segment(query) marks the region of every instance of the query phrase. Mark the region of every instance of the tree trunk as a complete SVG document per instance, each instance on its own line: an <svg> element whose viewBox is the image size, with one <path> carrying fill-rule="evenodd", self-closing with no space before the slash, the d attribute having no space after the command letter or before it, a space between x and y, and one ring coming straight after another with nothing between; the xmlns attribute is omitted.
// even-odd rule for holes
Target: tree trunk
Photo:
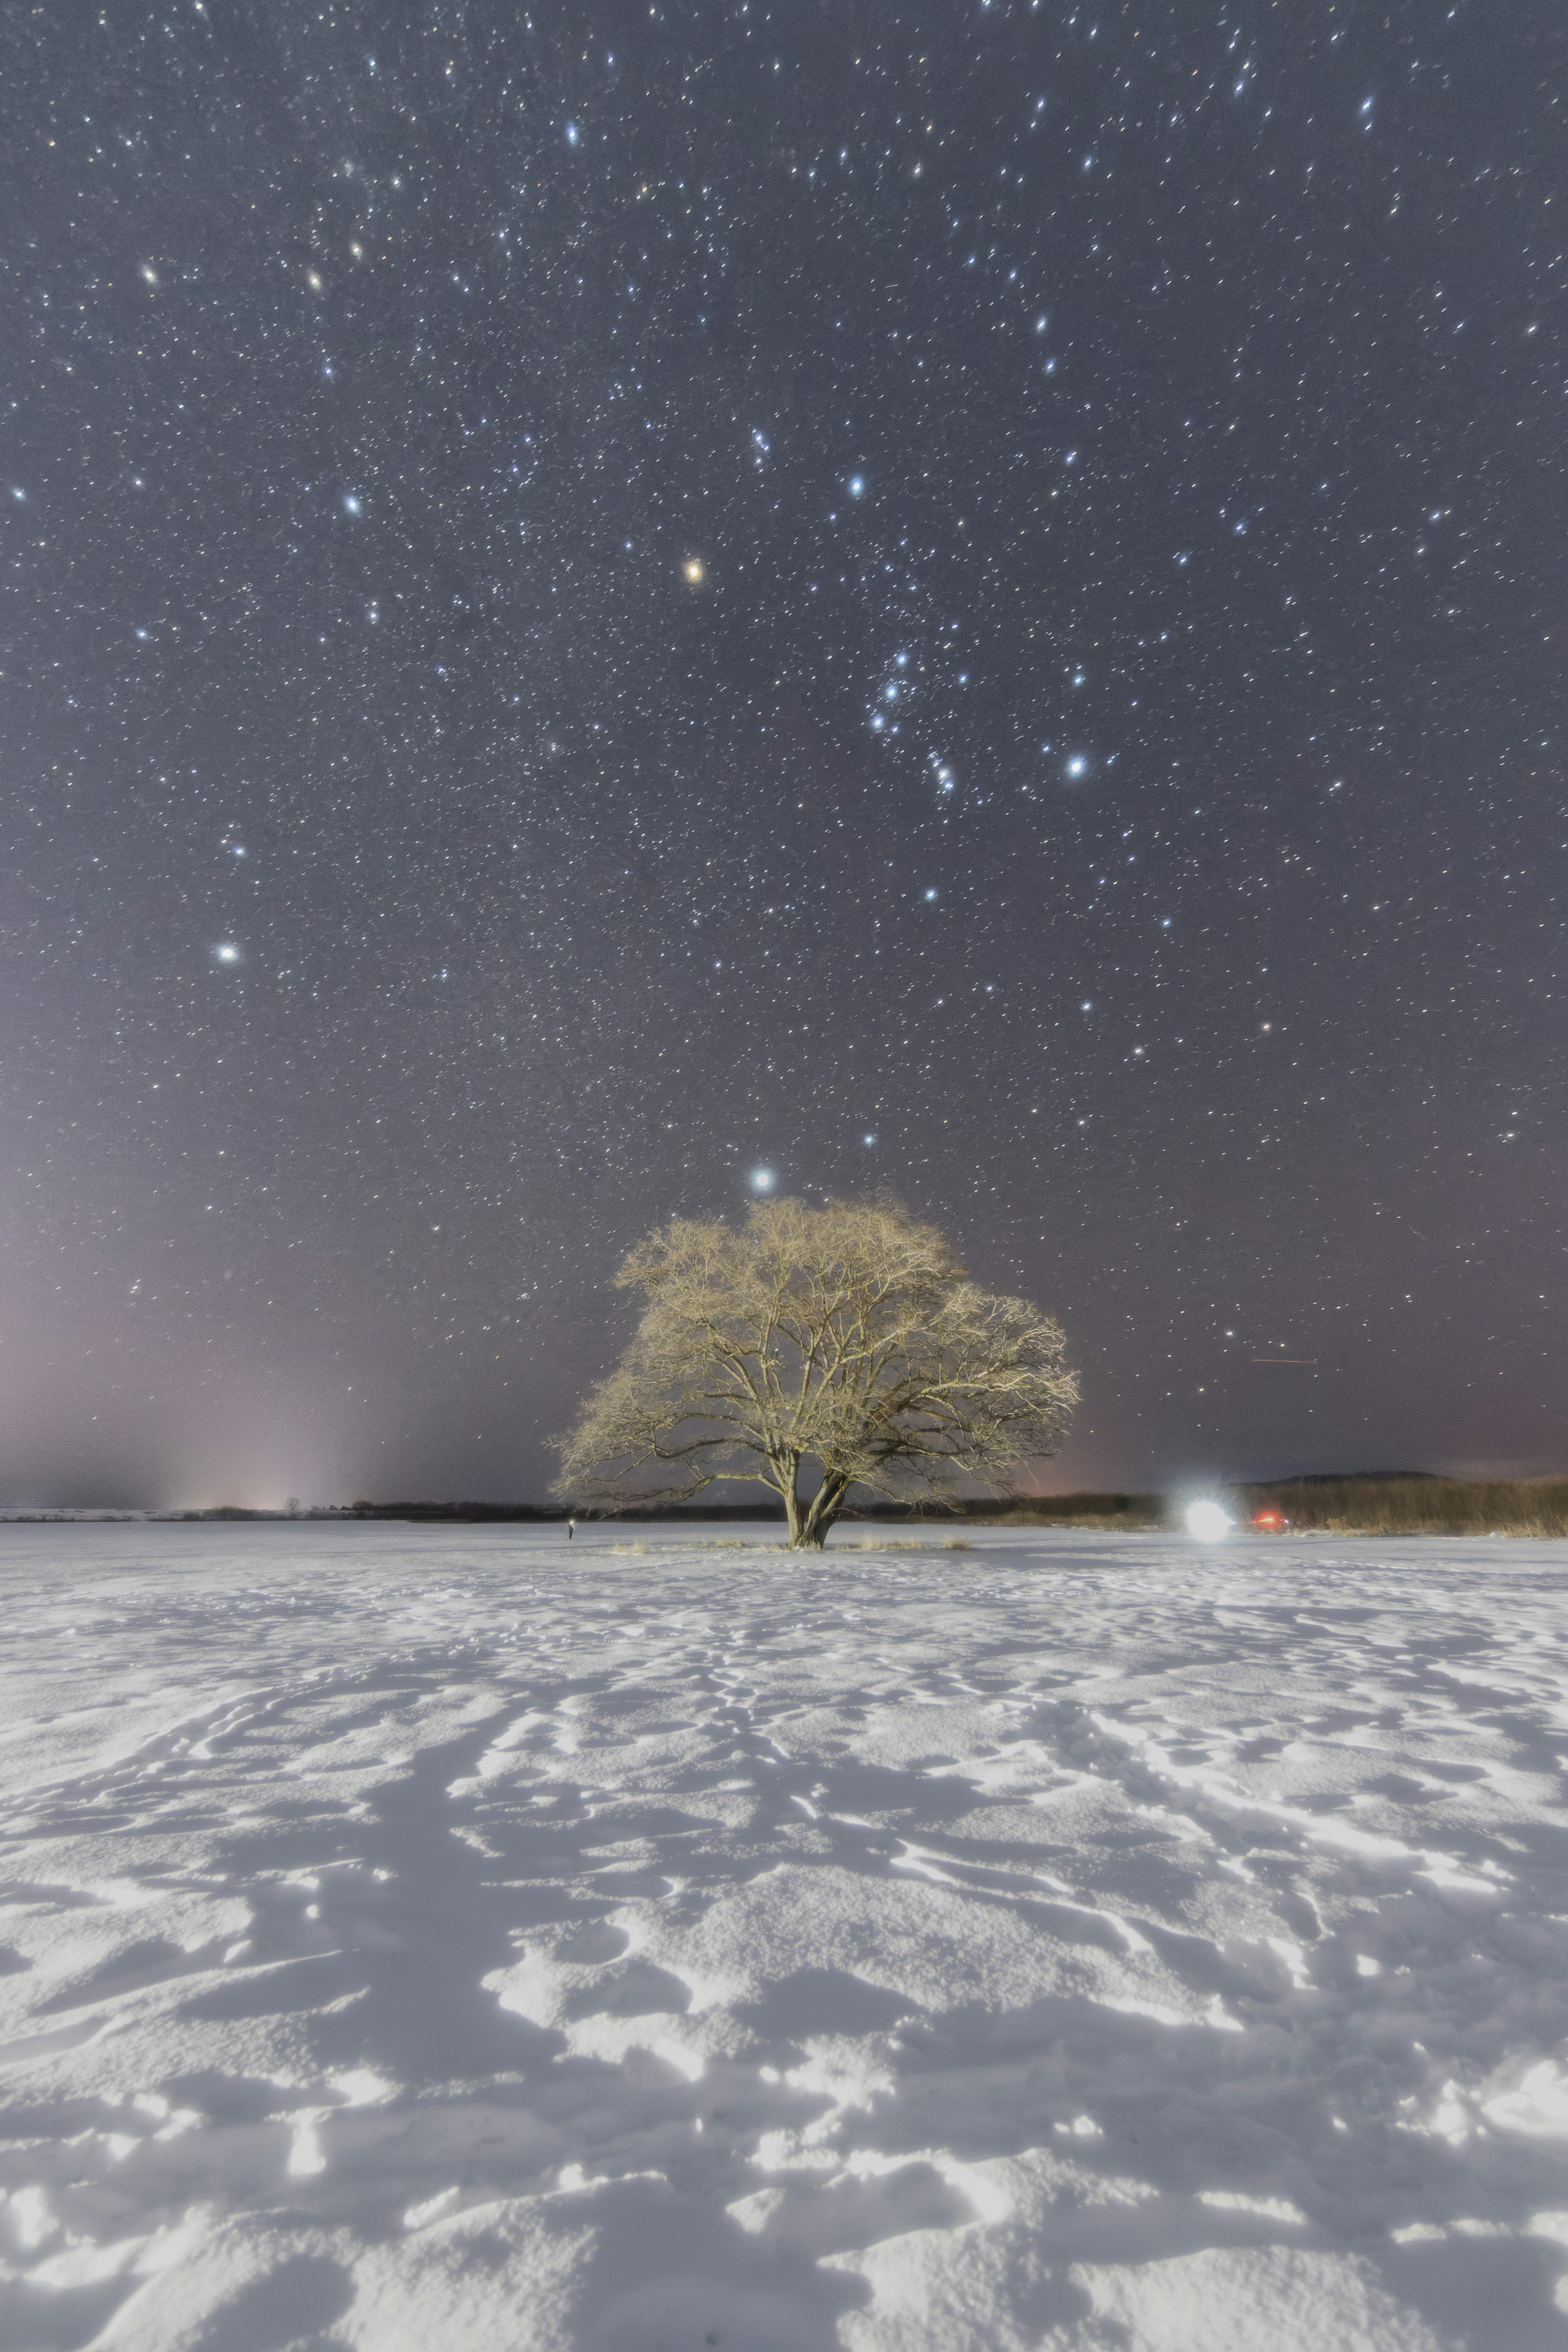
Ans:
<svg viewBox="0 0 1568 2352"><path fill-rule="evenodd" d="M825 1477L804 1518L800 1535L795 1541L795 1548L823 1549L827 1534L839 1515L847 1488L848 1480Z"/></svg>
<svg viewBox="0 0 1568 2352"><path fill-rule="evenodd" d="M805 1548L811 1540L805 1533L806 1514L798 1493L798 1457L785 1457L773 1463L774 1483L784 1503L789 1533L789 1549Z"/></svg>
<svg viewBox="0 0 1568 2352"><path fill-rule="evenodd" d="M839 1515L849 1480L826 1477L808 1504L798 1492L799 1454L775 1459L771 1465L774 1475L773 1480L785 1505L790 1549L824 1549L826 1535Z"/></svg>

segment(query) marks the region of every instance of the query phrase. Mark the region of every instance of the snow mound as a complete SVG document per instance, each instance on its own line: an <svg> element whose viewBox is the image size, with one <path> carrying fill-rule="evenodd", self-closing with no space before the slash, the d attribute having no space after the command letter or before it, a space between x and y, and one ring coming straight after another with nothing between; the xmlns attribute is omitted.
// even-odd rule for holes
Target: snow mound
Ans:
<svg viewBox="0 0 1568 2352"><path fill-rule="evenodd" d="M762 1530L742 1549L652 1533L636 1555L551 1530L79 1525L1 1531L0 2343L27 2352L1568 2352L1568 1546L1522 1543L1185 1542L997 1529L958 1555L925 1544L791 1561Z"/></svg>

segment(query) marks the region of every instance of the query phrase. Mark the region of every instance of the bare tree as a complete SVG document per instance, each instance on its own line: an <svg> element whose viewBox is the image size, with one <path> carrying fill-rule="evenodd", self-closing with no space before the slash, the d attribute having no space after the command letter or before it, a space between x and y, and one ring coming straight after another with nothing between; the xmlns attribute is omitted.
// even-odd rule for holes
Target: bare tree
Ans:
<svg viewBox="0 0 1568 2352"><path fill-rule="evenodd" d="M1057 1450L1079 1393L1058 1325L1024 1302L987 1293L969 1278L945 1237L887 1201L810 1206L790 1200L754 1207L742 1231L720 1222L674 1221L631 1251L616 1283L645 1293L643 1318L617 1368L589 1394L574 1430L555 1442L563 1461L555 1493L579 1504L688 1500L718 1480L763 1481L784 1498L793 1548L820 1548L854 1487L891 1498L955 1499L962 1478L994 1489L1019 1461Z"/></svg>

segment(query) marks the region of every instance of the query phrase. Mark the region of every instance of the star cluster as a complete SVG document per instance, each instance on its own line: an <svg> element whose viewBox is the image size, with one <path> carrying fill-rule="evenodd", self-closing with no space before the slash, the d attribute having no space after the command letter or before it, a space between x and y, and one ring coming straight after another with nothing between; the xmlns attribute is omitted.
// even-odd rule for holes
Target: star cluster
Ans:
<svg viewBox="0 0 1568 2352"><path fill-rule="evenodd" d="M1129 1483L1205 1472L1563 1457L1563 489L1568 362L1562 34L1545 16L1155 5L683 6L146 8L30 17L9 84L3 593L9 932L5 1003L7 1492L13 1499L539 1493L554 1429L625 1328L605 1282L625 1244L660 1217L885 1183L953 1230L978 1274L1059 1311L1088 1379L1067 1476Z"/></svg>

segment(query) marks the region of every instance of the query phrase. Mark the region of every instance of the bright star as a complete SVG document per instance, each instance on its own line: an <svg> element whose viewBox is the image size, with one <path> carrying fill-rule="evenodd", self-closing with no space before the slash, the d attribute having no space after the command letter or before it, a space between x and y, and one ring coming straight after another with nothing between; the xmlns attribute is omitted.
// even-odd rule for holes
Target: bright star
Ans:
<svg viewBox="0 0 1568 2352"><path fill-rule="evenodd" d="M693 556L687 559L682 566L683 577L689 584L697 585L701 583L705 576L705 568L700 559Z"/></svg>
<svg viewBox="0 0 1568 2352"><path fill-rule="evenodd" d="M349 494L344 497L343 503L345 511L351 516L357 517L362 513L362 502L356 495Z"/></svg>
<svg viewBox="0 0 1568 2352"><path fill-rule="evenodd" d="M774 1171L765 1167L753 1169L749 1180L752 1190L759 1194L767 1194L775 1188L777 1180Z"/></svg>
<svg viewBox="0 0 1568 2352"><path fill-rule="evenodd" d="M847 485L848 493L852 498L858 499L864 495L865 486L863 478L858 475L849 478Z"/></svg>
<svg viewBox="0 0 1568 2352"><path fill-rule="evenodd" d="M1087 772L1089 762L1084 755L1079 754L1070 757L1067 762L1067 774L1072 778L1080 778Z"/></svg>
<svg viewBox="0 0 1568 2352"><path fill-rule="evenodd" d="M226 941L219 944L214 950L216 961L224 965L233 965L240 960L240 951L237 946L231 942Z"/></svg>

